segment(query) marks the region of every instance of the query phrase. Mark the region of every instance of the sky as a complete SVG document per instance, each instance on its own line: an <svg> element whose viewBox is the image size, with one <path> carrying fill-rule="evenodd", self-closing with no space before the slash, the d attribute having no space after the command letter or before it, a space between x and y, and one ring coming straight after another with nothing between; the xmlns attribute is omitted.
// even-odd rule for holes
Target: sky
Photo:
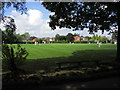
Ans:
<svg viewBox="0 0 120 90"><path fill-rule="evenodd" d="M28 10L27 9L27 14L22 14L21 16L21 12L18 12L13 8L12 7L8 9L5 9L5 15L8 16L12 16L10 17L14 18L16 26L17 26L16 33L18 34L22 34L26 32L30 32L28 33L32 36L35 36L40 38L45 37L55 37L56 34L65 35L69 34L67 33L72 33L72 34L76 33L80 35L81 36L93 36L89 34L88 29L84 29L83 31L80 30L76 31L72 31L72 29L63 28L61 29L57 28L56 30L51 30L51 28L50 28L48 23L49 21L49 15L55 14L54 13L49 11L42 6L40 2L28 2L27 1L26 6ZM103 35L101 31L98 31L98 33L95 33L102 36L105 36L110 37L107 33L106 31Z"/></svg>

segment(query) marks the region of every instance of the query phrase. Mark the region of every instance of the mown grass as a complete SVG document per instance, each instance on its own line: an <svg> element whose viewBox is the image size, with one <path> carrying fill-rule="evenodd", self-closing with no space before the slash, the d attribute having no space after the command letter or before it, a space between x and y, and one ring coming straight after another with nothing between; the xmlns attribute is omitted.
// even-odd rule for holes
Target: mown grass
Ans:
<svg viewBox="0 0 120 90"><path fill-rule="evenodd" d="M105 44L101 45L100 49L98 46L99 45L93 44L42 44L38 45L30 44L22 44L22 46L26 48L26 49L29 53L29 57L28 55L27 59L39 59L48 58L61 57L65 57L72 56L73 52L87 50L114 50L112 51L116 50L116 45L110 44Z"/></svg>
<svg viewBox="0 0 120 90"><path fill-rule="evenodd" d="M110 61L115 61L116 55L116 49L117 51L116 45L110 44L102 44L101 47L97 47L99 46L95 44L42 44L38 45L30 44L24 44L21 46L25 47L28 52L29 52L29 56L28 56L26 61L24 65L21 66L21 68L26 69L24 70L35 72L39 72L43 71L50 72L55 70L57 66L55 63L58 62L76 61L90 60L95 61L93 60Z"/></svg>

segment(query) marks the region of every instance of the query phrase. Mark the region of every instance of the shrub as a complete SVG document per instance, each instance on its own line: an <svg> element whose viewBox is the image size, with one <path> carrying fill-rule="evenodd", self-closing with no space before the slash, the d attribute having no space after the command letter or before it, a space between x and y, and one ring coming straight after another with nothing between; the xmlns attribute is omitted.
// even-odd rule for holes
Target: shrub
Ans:
<svg viewBox="0 0 120 90"><path fill-rule="evenodd" d="M27 55L28 57L28 52L24 49L26 48L22 48L19 44L17 46L9 45L4 44L2 47L2 64L3 62L2 66L3 64L3 69L6 69L11 71L12 72L17 70L19 66L19 65L23 64L23 63L26 59Z"/></svg>

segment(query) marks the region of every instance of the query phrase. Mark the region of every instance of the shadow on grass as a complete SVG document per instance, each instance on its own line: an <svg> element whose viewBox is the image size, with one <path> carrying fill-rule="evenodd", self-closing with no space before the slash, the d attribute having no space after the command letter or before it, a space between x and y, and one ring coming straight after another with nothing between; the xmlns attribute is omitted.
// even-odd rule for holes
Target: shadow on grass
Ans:
<svg viewBox="0 0 120 90"><path fill-rule="evenodd" d="M57 67L56 62L71 62L75 61L74 62L84 61L88 60L86 61L94 61L99 60L105 62L103 61L108 62L114 62L116 57L116 51L114 50L85 50L81 51L77 51L72 53L72 56L66 57L56 57L52 58L40 59L27 60L23 66L21 68L27 71L30 71L35 73L36 72L45 72L43 71L48 72L54 72L55 70L58 66Z"/></svg>

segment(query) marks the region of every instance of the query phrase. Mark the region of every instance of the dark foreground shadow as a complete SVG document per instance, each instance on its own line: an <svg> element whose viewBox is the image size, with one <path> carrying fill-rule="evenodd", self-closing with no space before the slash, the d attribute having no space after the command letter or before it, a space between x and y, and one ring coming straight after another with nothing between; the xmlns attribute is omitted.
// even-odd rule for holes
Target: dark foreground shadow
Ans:
<svg viewBox="0 0 120 90"><path fill-rule="evenodd" d="M106 83L108 82L109 84L108 85L112 87L110 88L117 88L119 87L118 83L118 79L120 75L119 72L119 66L120 64L115 62L116 55L116 51L110 50L89 50L85 51L77 51L72 54L72 56L66 57L60 57L43 59L29 60L26 61L24 65L19 68L24 69L25 72L20 74L17 78L15 76L13 77L6 76L6 75L7 74L3 75L3 90L5 89L5 90L9 88L14 89L22 89L37 90L41 88L49 89L50 88L57 88L61 90L65 89L68 90L76 90L76 89L81 88L93 88L100 87L102 82L104 82L103 84L104 84L103 88L105 87L105 81ZM84 67L78 67L69 69L70 65L63 65L63 67L66 66L68 66L68 68L66 68L60 71L56 71L56 69L58 66L57 67L56 62L66 62L90 61L100 61L109 63L107 64L103 67L97 66L96 64L84 63L87 65ZM94 66L94 68L88 67L89 65L92 66L90 65ZM105 80L100 81L103 77L104 79ZM109 78L107 81L105 78L106 78L109 77ZM118 78L116 80L115 76L116 77ZM113 83L109 83L111 81ZM106 88L108 87L106 84ZM45 87L47 86L48 88ZM77 88L75 89L73 88ZM112 79L113 78L115 79ZM96 81L97 80L99 81Z"/></svg>

